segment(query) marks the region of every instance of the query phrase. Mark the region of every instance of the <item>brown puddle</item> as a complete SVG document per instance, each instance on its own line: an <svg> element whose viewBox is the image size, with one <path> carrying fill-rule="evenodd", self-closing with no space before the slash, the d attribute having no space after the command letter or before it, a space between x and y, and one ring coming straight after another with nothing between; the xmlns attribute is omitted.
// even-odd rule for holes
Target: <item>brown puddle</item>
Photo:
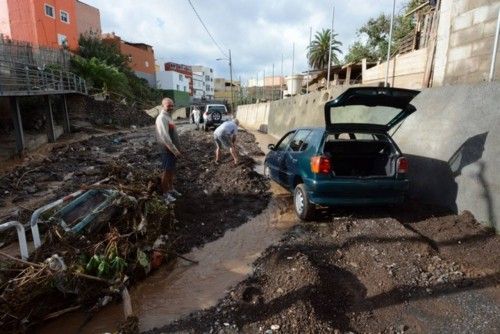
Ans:
<svg viewBox="0 0 500 334"><path fill-rule="evenodd" d="M252 264L266 248L280 240L284 232L296 224L296 217L290 209L290 194L280 187L272 183L273 196L268 206L262 213L236 229L228 231L219 239L207 244L201 248L192 250L186 257L198 261L197 266L180 259L173 268L163 267L151 276L141 282L130 292L134 314L139 318L141 332L164 325L192 312L214 306L230 288L246 278L252 272ZM106 307L97 314L81 329L79 333L97 333L114 331L123 318L123 305L114 304ZM60 332L62 328L67 333L77 332L85 319L85 314L80 312L67 315L45 325L40 332L45 333Z"/></svg>

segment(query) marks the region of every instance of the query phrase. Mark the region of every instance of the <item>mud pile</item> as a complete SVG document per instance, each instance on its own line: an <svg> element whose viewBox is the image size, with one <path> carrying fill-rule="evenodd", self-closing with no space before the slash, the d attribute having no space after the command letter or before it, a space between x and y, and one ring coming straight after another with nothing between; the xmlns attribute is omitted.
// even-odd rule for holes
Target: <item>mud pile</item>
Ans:
<svg viewBox="0 0 500 334"><path fill-rule="evenodd" d="M448 214L434 208L409 203L403 207L394 209L374 208L351 210L325 215L320 221L299 224L277 245L271 247L255 263L255 272L251 277L237 285L216 307L200 312L151 333L187 332L192 333L374 333L469 332L484 333L496 332L500 329L498 319L498 304L500 259L495 255L500 246L500 239L493 230L480 225L469 212L458 215Z"/></svg>
<svg viewBox="0 0 500 334"><path fill-rule="evenodd" d="M176 217L185 225L186 233L181 238L185 241L180 244L198 245L217 239L228 229L236 227L244 223L264 209L269 201L269 184L267 180L253 170L254 162L249 156L241 156L239 165L235 165L228 151L223 152L220 163L215 165L215 145L212 132L191 131L189 135L181 135L181 144L182 156L178 161L178 175L176 188L184 195L176 202L175 211ZM261 152L255 142L253 135L240 130L238 138L239 143L248 151ZM182 249L186 252L190 249Z"/></svg>
<svg viewBox="0 0 500 334"><path fill-rule="evenodd" d="M117 102L112 100L102 101L97 101L90 97L79 97L71 100L72 110L79 110L79 112L69 115L74 119L84 120L98 126L105 126L117 128L129 128L132 126L142 127L154 124L154 119L144 111L136 107Z"/></svg>

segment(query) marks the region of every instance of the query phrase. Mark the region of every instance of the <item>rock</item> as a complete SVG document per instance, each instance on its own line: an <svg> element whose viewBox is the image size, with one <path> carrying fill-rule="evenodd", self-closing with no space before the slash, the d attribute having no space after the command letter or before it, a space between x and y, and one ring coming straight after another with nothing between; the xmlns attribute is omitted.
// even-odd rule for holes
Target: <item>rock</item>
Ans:
<svg viewBox="0 0 500 334"><path fill-rule="evenodd" d="M26 187L25 189L28 194L32 194L36 193L37 189L36 186L33 185L33 186Z"/></svg>
<svg viewBox="0 0 500 334"><path fill-rule="evenodd" d="M273 332L270 328L269 330L267 330L263 333L266 334L273 334Z"/></svg>
<svg viewBox="0 0 500 334"><path fill-rule="evenodd" d="M271 325L270 329L271 327L271 330L275 331L273 330L279 330L280 328L280 326L276 324L272 325Z"/></svg>

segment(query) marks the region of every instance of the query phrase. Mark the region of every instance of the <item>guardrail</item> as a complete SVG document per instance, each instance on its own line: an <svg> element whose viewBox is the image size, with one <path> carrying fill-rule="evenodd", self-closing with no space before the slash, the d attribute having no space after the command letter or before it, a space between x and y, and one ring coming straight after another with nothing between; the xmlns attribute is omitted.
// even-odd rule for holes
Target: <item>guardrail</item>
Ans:
<svg viewBox="0 0 500 334"><path fill-rule="evenodd" d="M85 80L71 72L48 68L41 68L31 65L19 63L6 63L0 62L0 96L16 96L39 95L70 93L76 93L87 94L87 88Z"/></svg>

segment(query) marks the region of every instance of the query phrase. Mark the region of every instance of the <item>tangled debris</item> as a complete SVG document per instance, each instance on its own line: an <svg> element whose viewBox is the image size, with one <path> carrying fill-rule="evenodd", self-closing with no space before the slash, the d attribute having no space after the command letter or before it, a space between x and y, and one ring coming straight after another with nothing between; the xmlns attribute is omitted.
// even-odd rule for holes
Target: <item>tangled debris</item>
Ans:
<svg viewBox="0 0 500 334"><path fill-rule="evenodd" d="M66 145L56 146L48 156L0 176L0 217L8 217L13 210L17 220L27 223L34 209L82 188L86 190L110 190L117 193L109 207L80 234L68 233L51 218L55 212L51 211L41 218L50 224L40 224L44 242L26 262L0 255L0 294L3 299L0 305L0 325L7 330L22 330L44 321L78 309L91 315L106 304L121 299L123 289L143 279L152 270L194 247L219 237L228 229L244 223L251 216L261 211L268 203L268 183L253 171L253 160L243 157L243 163L237 166L227 163L216 165L212 162L214 145L210 135L203 132L181 132L183 159L179 160L177 186L184 195L173 207L165 207L159 195L159 152L156 147L154 133L150 127L107 135L97 135L86 140ZM123 332L134 332L138 321L130 316L121 327ZM0 246L16 239L3 232L0 236ZM106 185L88 186L109 176L110 180ZM200 221L199 213L203 211L207 212ZM255 147L247 146L249 152ZM206 172L205 179L199 176ZM226 182L230 187L222 187Z"/></svg>
<svg viewBox="0 0 500 334"><path fill-rule="evenodd" d="M172 209L166 206L161 198L157 194L148 192L134 185L122 186L118 182L105 186L120 191L109 208L91 223L92 233L77 234L65 231L59 224L50 225L46 232L44 243L30 257L28 261L20 261L10 257L4 257L7 261L3 262L2 274L0 278L0 296L3 302L0 306L0 325L6 329L22 328L47 319L52 313L79 306L88 309L96 309L113 299L119 299L122 288L144 277L153 269L157 268L165 259L165 254L169 254L172 244L175 221Z"/></svg>

